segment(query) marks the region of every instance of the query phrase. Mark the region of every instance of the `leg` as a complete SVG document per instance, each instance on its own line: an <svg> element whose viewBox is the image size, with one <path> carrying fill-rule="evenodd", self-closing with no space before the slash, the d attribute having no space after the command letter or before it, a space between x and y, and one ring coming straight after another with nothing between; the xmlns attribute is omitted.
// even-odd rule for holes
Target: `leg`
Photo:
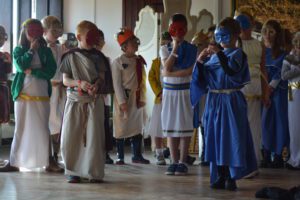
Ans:
<svg viewBox="0 0 300 200"><path fill-rule="evenodd" d="M143 136L140 134L137 135L132 137L131 140L132 153L133 153L132 161L133 163L148 164L150 163L150 161L146 159L142 156L142 144Z"/></svg>
<svg viewBox="0 0 300 200"><path fill-rule="evenodd" d="M118 158L116 162L117 165L122 165L126 164L124 162L124 140L123 138L121 139L116 139L117 152L117 156Z"/></svg>
<svg viewBox="0 0 300 200"><path fill-rule="evenodd" d="M178 151L180 140L180 138L176 137L168 137L168 142L170 150L171 160L171 165L170 165L165 173L167 175L175 175L175 172L177 168L179 159Z"/></svg>
<svg viewBox="0 0 300 200"><path fill-rule="evenodd" d="M230 191L235 191L237 189L236 182L235 180L231 178L231 176L230 171L228 166L225 166L225 172L226 180L225 189L229 190Z"/></svg>
<svg viewBox="0 0 300 200"><path fill-rule="evenodd" d="M106 155L106 164L113 164L114 162L109 155L109 150L110 152L113 148L113 139L112 132L110 126L110 106L104 106L104 121L105 137Z"/></svg>
<svg viewBox="0 0 300 200"><path fill-rule="evenodd" d="M166 165L166 163L163 153L163 138L157 137L155 137L154 140L155 140L156 152L156 157L157 159L156 164L159 165Z"/></svg>
<svg viewBox="0 0 300 200"><path fill-rule="evenodd" d="M216 189L225 189L226 175L226 167L224 166L218 166L217 169L218 178L217 179L211 186L211 188Z"/></svg>
<svg viewBox="0 0 300 200"><path fill-rule="evenodd" d="M271 152L263 148L262 150L263 160L262 159L260 167L265 168L269 168L271 165Z"/></svg>
<svg viewBox="0 0 300 200"><path fill-rule="evenodd" d="M58 163L57 161L58 161L57 155L59 150L60 145L59 145L57 141L60 136L60 134L54 134L56 135L51 135L49 138L49 164L46 168L46 170L47 172L62 173L64 172L64 168L61 168Z"/></svg>

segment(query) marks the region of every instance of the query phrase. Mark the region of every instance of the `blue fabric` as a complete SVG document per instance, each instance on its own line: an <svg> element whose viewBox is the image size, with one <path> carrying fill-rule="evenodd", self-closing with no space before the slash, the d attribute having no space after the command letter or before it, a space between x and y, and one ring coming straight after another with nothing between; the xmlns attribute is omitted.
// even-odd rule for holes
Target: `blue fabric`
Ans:
<svg viewBox="0 0 300 200"><path fill-rule="evenodd" d="M262 112L262 141L264 149L268 150L277 154L277 155L281 155L283 148L289 146L289 139L288 116L288 81L281 80L281 72L283 61L287 53L282 53L278 58L274 59L272 57L272 51L269 47L266 50L266 66L269 82L273 80L280 80L279 84L271 96L271 105L269 108L263 107Z"/></svg>
<svg viewBox="0 0 300 200"><path fill-rule="evenodd" d="M196 46L191 44L186 41L183 41L179 46L177 50L177 53L178 57L176 60L174 64L174 70L179 70L186 69L194 65L196 61L197 53L197 48ZM169 42L168 47L169 52L171 52L173 50Z"/></svg>
<svg viewBox="0 0 300 200"><path fill-rule="evenodd" d="M224 165L229 166L232 179L239 179L258 169L253 144L251 132L249 126L247 115L247 104L243 94L239 91L233 92L229 94L221 94L209 92L210 90L231 89L241 88L250 81L250 78L247 60L243 60L242 49L226 49L222 52L227 56L229 67L238 73L232 76L228 76L224 71L220 64L218 57L214 54L198 71L195 65L192 78L191 89L192 104L195 106L199 101L199 97L204 92L204 88L208 88L208 92L203 119L203 123L205 132L205 160L211 162L211 183L215 182L217 177L217 166ZM204 80L199 80L199 77L205 77Z"/></svg>

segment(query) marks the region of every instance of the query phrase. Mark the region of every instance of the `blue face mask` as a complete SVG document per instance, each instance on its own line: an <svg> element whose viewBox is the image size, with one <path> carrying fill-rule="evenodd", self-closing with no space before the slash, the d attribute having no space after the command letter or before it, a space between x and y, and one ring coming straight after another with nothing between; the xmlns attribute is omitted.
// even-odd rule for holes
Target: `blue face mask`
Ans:
<svg viewBox="0 0 300 200"><path fill-rule="evenodd" d="M225 28L221 27L222 28L217 28L214 33L215 35L215 39L218 44L222 43L227 45L228 44L230 43L231 39L231 35L230 31Z"/></svg>
<svg viewBox="0 0 300 200"><path fill-rule="evenodd" d="M241 29L246 30L251 28L251 22L249 18L245 15L240 15L236 17L235 16L235 20L239 22Z"/></svg>

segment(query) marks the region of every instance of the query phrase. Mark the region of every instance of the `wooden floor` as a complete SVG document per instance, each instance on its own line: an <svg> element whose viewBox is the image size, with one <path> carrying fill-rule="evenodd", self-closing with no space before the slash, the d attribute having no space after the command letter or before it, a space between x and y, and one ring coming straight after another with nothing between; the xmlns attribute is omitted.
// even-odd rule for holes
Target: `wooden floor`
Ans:
<svg viewBox="0 0 300 200"><path fill-rule="evenodd" d="M131 164L129 161L130 155L126 154L128 165L123 166L109 165L106 166L104 183L98 184L85 183L77 184L67 184L65 175L55 174L50 174L43 171L35 172L0 173L0 200L43 200L47 199L60 200L82 199L86 200L90 199L125 200L139 199L152 200L190 200L195 199L199 200L224 199L230 199L247 200L254 199L255 191L265 186L277 186L287 188L294 186L300 183L299 178L300 173L296 171L283 170L270 170L260 169L260 175L254 179L242 180L238 181L238 185L239 189L235 192L224 191L220 190L213 190L209 188L209 168L196 165L189 167L190 172L188 176L183 177L163 175L167 166L155 166L152 153L148 152L146 157L151 159L152 164L146 165ZM1 158L7 158L9 150L1 147L0 154Z"/></svg>

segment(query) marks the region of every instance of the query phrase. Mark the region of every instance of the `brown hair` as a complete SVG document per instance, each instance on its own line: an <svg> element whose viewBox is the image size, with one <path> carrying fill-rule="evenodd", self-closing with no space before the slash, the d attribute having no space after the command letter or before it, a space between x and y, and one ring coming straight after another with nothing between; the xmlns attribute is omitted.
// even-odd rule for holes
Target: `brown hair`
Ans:
<svg viewBox="0 0 300 200"><path fill-rule="evenodd" d="M34 24L40 25L42 28L42 26L41 22L37 19L34 19L30 18L23 22L18 43L21 46L26 48L30 48L30 41L27 39L26 32L29 25ZM45 40L44 40L43 37L39 38L40 43L40 47L44 47L48 45L47 44Z"/></svg>
<svg viewBox="0 0 300 200"><path fill-rule="evenodd" d="M218 26L219 27L223 27L230 31L231 35L238 36L241 32L240 26L238 22L232 18L231 17L227 17L221 21Z"/></svg>
<svg viewBox="0 0 300 200"><path fill-rule="evenodd" d="M98 29L96 25L93 23L89 21L85 20L82 21L77 25L76 30L76 34L83 34L90 30L94 29Z"/></svg>
<svg viewBox="0 0 300 200"><path fill-rule="evenodd" d="M283 36L283 31L280 24L276 20L272 20L272 19L264 23L262 29L262 33L267 27L271 27L275 30L276 34L275 39L271 47L272 49L272 56L273 58L277 58L280 54L282 51L284 47Z"/></svg>

